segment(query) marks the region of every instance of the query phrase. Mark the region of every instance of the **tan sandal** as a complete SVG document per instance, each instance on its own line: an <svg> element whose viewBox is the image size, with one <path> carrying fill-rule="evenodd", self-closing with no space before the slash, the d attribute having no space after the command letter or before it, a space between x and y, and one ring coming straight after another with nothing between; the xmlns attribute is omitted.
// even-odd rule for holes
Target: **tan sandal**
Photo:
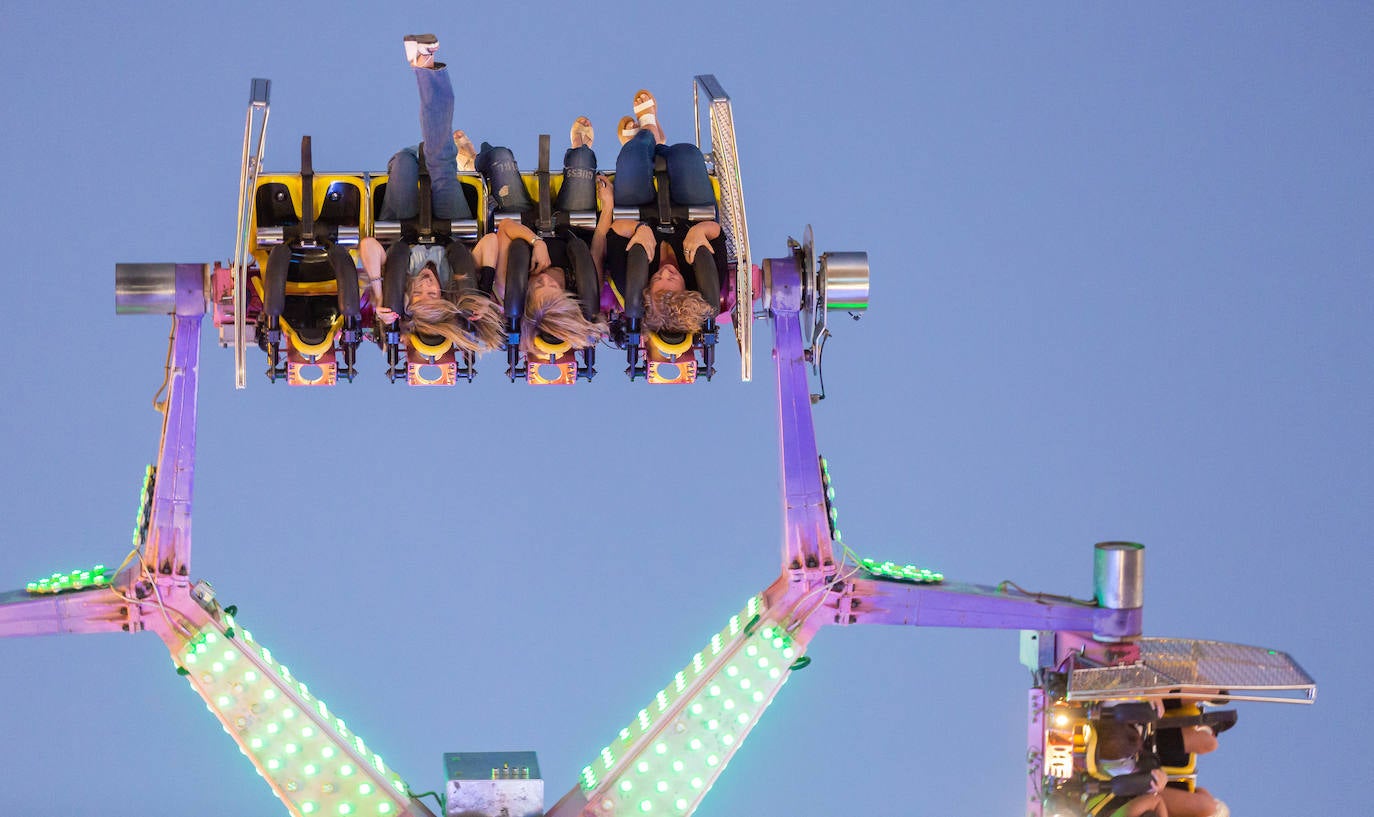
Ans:
<svg viewBox="0 0 1374 817"><path fill-rule="evenodd" d="M637 124L636 119L632 116L625 116L620 119L617 128L621 145L625 144L637 134L640 129Z"/></svg>
<svg viewBox="0 0 1374 817"><path fill-rule="evenodd" d="M579 116L574 121L570 130L570 144L572 148L583 147L593 148L594 138L594 130L588 118L584 116Z"/></svg>
<svg viewBox="0 0 1374 817"><path fill-rule="evenodd" d="M657 124L656 120L657 104L656 99L653 94L646 89L641 89L634 95L633 115L640 126L645 126Z"/></svg>
<svg viewBox="0 0 1374 817"><path fill-rule="evenodd" d="M457 152L457 164L459 170L470 171L475 170L475 163L476 151L471 141L463 130L454 130L453 138Z"/></svg>

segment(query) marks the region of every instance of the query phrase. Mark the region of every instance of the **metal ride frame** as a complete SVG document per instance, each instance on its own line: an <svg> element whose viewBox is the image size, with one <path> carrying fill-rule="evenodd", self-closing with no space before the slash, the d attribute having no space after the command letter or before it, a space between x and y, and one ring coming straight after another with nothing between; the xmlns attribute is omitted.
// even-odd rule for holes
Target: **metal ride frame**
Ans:
<svg viewBox="0 0 1374 817"><path fill-rule="evenodd" d="M546 812L551 817L623 817L630 814L692 814L792 672L810 663L806 653L820 627L874 624L1022 630L1022 660L1036 674L1030 697L1025 814L1041 817L1045 811L1047 714L1060 702L1155 695L1302 702L1312 701L1316 686L1287 656L1276 651L1192 641L1143 638L1143 548L1129 543L1103 543L1096 550L1094 602L951 581L927 569L849 558L837 530L828 468L816 449L809 367L815 367L825 327L816 307L825 303L826 256L817 265L809 238L789 255L762 262L766 315L772 324L779 421L783 511L781 573L699 650L587 765L570 791ZM164 641L177 667L292 815L433 816L402 778L235 619L235 608L221 606L208 582L193 580L190 567L199 343L209 264L150 264L117 267L123 311L172 314L174 325L157 465L149 468L131 558L118 569L62 573L0 597L0 636L152 631ZM833 282L853 281L854 254L834 254Z"/></svg>

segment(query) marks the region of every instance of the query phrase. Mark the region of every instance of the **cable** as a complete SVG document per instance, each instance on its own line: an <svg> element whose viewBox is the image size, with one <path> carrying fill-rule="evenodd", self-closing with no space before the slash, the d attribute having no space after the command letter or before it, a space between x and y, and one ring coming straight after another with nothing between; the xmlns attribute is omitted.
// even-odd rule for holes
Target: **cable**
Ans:
<svg viewBox="0 0 1374 817"><path fill-rule="evenodd" d="M1096 607L1096 601L1079 599L1070 596L1057 594L1033 592L1027 590L1010 580L1004 580L997 585L997 590L1006 594L1008 586L1022 595L1031 598L1040 603L1046 603L1050 601L1061 601L1088 607Z"/></svg>
<svg viewBox="0 0 1374 817"><path fill-rule="evenodd" d="M169 333L167 353L164 368L164 378L161 385L153 397L152 404L154 409L165 416L167 408L167 398L160 399L169 386L170 380L170 373L176 334L176 318L173 314L171 329Z"/></svg>

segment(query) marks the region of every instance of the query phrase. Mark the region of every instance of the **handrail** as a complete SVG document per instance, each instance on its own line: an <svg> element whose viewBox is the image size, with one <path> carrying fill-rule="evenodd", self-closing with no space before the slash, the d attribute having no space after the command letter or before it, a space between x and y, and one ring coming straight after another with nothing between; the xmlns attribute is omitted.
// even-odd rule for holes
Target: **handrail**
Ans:
<svg viewBox="0 0 1374 817"><path fill-rule="evenodd" d="M713 169L721 188L722 219L721 224L726 239L727 249L736 262L736 301L732 313L732 320L741 356L741 380L747 382L752 379L752 353L753 289L752 266L745 208L730 98L713 75L698 75L694 78L693 95L697 145L701 148L699 91L705 91L709 99L711 151Z"/></svg>
<svg viewBox="0 0 1374 817"><path fill-rule="evenodd" d="M246 273L248 253L248 235L254 224L255 192L265 146L265 135L269 113L270 79L255 78L251 81L249 107L247 111L242 151L238 209L238 220L233 268L234 274L234 317L235 385L237 389L246 388ZM254 152L249 155L257 114L261 115Z"/></svg>

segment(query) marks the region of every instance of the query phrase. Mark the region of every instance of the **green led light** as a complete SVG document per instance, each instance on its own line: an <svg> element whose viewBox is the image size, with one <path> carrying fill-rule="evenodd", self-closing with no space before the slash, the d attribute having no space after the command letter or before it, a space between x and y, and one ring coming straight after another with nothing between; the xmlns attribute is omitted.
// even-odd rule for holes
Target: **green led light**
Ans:
<svg viewBox="0 0 1374 817"><path fill-rule="evenodd" d="M358 786L358 793L363 796L370 795L374 790L373 786L369 783L365 782Z"/></svg>
<svg viewBox="0 0 1374 817"><path fill-rule="evenodd" d="M299 746L294 743L287 743L283 748L286 753L291 754L296 754L299 750Z"/></svg>
<svg viewBox="0 0 1374 817"><path fill-rule="evenodd" d="M943 574L936 571L917 567L910 564L902 565L889 561L880 563L875 560L866 558L860 560L860 567L874 576L921 584L941 583L944 579Z"/></svg>
<svg viewBox="0 0 1374 817"><path fill-rule="evenodd" d="M703 746L702 741L697 738L692 738L689 742L689 746L691 750L695 751L700 750Z"/></svg>
<svg viewBox="0 0 1374 817"><path fill-rule="evenodd" d="M666 744L662 742L658 742L654 748L655 753L659 755L663 755L667 752L668 748Z"/></svg>
<svg viewBox="0 0 1374 817"><path fill-rule="evenodd" d="M339 769L339 774L346 777L351 775L357 770L350 764L344 764Z"/></svg>
<svg viewBox="0 0 1374 817"><path fill-rule="evenodd" d="M352 805L348 803L343 803L338 806L338 813L341 815L351 815L354 810Z"/></svg>
<svg viewBox="0 0 1374 817"><path fill-rule="evenodd" d="M688 807L688 800L680 798L675 801L675 808L680 811L685 811Z"/></svg>
<svg viewBox="0 0 1374 817"><path fill-rule="evenodd" d="M48 577L28 582L24 585L27 593L35 595L64 593L107 586L111 582L113 571L103 565L96 565L89 570L83 569L75 570L65 574L55 573Z"/></svg>
<svg viewBox="0 0 1374 817"><path fill-rule="evenodd" d="M306 801L300 804L300 811L305 814L312 814L317 810L317 806L314 802Z"/></svg>
<svg viewBox="0 0 1374 817"><path fill-rule="evenodd" d="M648 812L652 810L653 806L652 802L646 799L641 801L639 805L639 810L642 812Z"/></svg>
<svg viewBox="0 0 1374 817"><path fill-rule="evenodd" d="M656 783L655 787L658 792L663 793L667 791L669 787L667 781L660 780Z"/></svg>
<svg viewBox="0 0 1374 817"><path fill-rule="evenodd" d="M691 787L695 789L700 789L703 785L703 780L699 777L694 777L690 782Z"/></svg>
<svg viewBox="0 0 1374 817"><path fill-rule="evenodd" d="M337 751L331 746L326 746L321 749L320 755L325 759L329 759L333 758Z"/></svg>
<svg viewBox="0 0 1374 817"><path fill-rule="evenodd" d="M639 761L636 766L637 771L642 774L647 773L650 767L646 761Z"/></svg>
<svg viewBox="0 0 1374 817"><path fill-rule="evenodd" d="M302 769L303 773L308 776L312 776L318 772L318 767L314 764L307 764Z"/></svg>
<svg viewBox="0 0 1374 817"><path fill-rule="evenodd" d="M270 758L266 763L267 768L274 771L280 769L281 764L279 760L275 758Z"/></svg>
<svg viewBox="0 0 1374 817"><path fill-rule="evenodd" d="M622 792L630 792L633 788L633 783L629 780L623 780L619 783L619 787Z"/></svg>
<svg viewBox="0 0 1374 817"><path fill-rule="evenodd" d="M383 815L390 814L393 809L392 804L388 802L384 802L379 804L377 809L378 813Z"/></svg>
<svg viewBox="0 0 1374 817"><path fill-rule="evenodd" d="M685 764L680 760L675 760L672 764L672 769L676 772L681 772L685 769Z"/></svg>

